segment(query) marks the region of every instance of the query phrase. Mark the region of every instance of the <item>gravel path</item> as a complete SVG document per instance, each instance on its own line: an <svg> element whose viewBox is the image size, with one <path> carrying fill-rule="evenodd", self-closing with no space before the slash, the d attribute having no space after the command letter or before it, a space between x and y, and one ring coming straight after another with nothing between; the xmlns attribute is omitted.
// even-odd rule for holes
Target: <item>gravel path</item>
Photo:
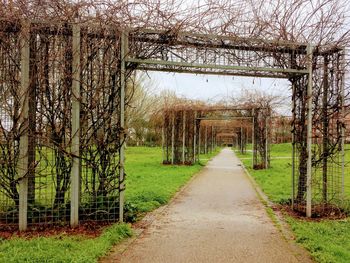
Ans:
<svg viewBox="0 0 350 263"><path fill-rule="evenodd" d="M310 262L310 259L283 238L268 216L255 191L243 170L238 159L230 149L224 149L219 155L215 157L189 185L175 198L137 239L122 253L111 255L110 262L147 262L151 263L184 262L299 262Z"/></svg>

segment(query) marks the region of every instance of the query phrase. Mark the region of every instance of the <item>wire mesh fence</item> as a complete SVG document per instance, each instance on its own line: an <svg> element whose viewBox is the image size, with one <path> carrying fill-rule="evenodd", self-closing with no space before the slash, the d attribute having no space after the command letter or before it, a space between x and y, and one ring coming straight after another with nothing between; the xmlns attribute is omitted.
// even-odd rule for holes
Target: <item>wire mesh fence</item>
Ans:
<svg viewBox="0 0 350 263"><path fill-rule="evenodd" d="M270 109L260 108L249 109L225 108L202 107L197 108L192 105L176 105L168 106L163 112L163 164L194 164L198 159L198 154L207 154L213 151L217 147L218 143L226 142L232 146L237 146L242 155L246 153L248 140L253 144L253 169L264 169L269 167L270 150L269 143L270 131L268 128L270 120Z"/></svg>
<svg viewBox="0 0 350 263"><path fill-rule="evenodd" d="M60 224L80 220L101 220L114 221L121 217L124 185L124 110L128 102L125 86L133 71L139 69L212 74L288 78L293 85L293 181L293 200L295 207L301 210L324 209L347 206L347 190L349 184L345 176L344 114L345 56L341 48L323 48L311 49L310 45L256 39L193 34L139 30L120 32L118 28L100 24L79 24L63 22L48 23L24 21L1 21L0 32L0 118L0 174L0 222L7 224L22 224L22 229L28 224ZM193 109L169 111L164 120L165 163L195 163L199 151L207 152L214 147L217 130L212 124L204 125L205 121L197 119L209 114ZM270 112L265 109L257 109L250 113L253 119L254 168L267 168L269 164ZM230 109L220 109L223 117L230 117Z"/></svg>
<svg viewBox="0 0 350 263"><path fill-rule="evenodd" d="M121 118L125 94L122 94L120 74L121 52L121 36L120 32L99 28L98 35L93 28L65 24L55 25L36 23L8 23L1 20L0 71L1 91L0 116L1 149L0 172L0 225L17 224L22 219L25 225L69 224L72 217L72 192L76 197L78 218L80 222L91 220L115 221L119 220L119 208L120 183L119 171L121 164L120 150L124 140L124 132ZM72 180L75 173L78 177L78 187L73 189ZM79 92L74 94L74 82L78 84ZM130 77L130 72L126 72L125 78ZM74 171L74 159L78 164ZM72 151L75 146L77 152Z"/></svg>
<svg viewBox="0 0 350 263"><path fill-rule="evenodd" d="M200 112L183 106L177 106L173 108L164 109L162 134L163 139L163 164L184 164L189 165L195 163L198 157L197 154L200 137L198 133L199 129L199 124L196 117L200 115Z"/></svg>
<svg viewBox="0 0 350 263"><path fill-rule="evenodd" d="M214 129L214 128L210 122L206 121L201 121L200 123L199 136L199 140L198 144L199 146L199 150L198 150L200 154L206 154L210 153L216 148L214 138L216 135Z"/></svg>
<svg viewBox="0 0 350 263"><path fill-rule="evenodd" d="M291 143L292 141L291 125L292 121L292 117L290 116L273 116L271 119L271 143L273 144L286 143Z"/></svg>
<svg viewBox="0 0 350 263"><path fill-rule="evenodd" d="M346 172L345 128L344 93L345 85L344 81L345 53L341 50L321 52L317 49L312 59L312 78L305 77L293 80L293 117L293 146L294 150L293 183L293 204L295 209L311 216L325 216L342 213L344 208L348 209L349 205L346 196L345 187L347 179ZM308 100L310 93L307 88L312 82L312 99ZM312 112L312 116L308 115L308 110Z"/></svg>
<svg viewBox="0 0 350 263"><path fill-rule="evenodd" d="M255 108L253 112L252 111L253 117L253 169L267 169L270 165L270 145L269 147L270 129L267 127L270 127L270 120L269 116L271 115L269 108Z"/></svg>
<svg viewBox="0 0 350 263"><path fill-rule="evenodd" d="M0 196L0 204L1 208L0 219L8 223L16 223L18 219L17 213L19 204L19 195L16 182L17 178L17 172L14 165L18 162L19 154L19 146L18 139L20 132L20 126L19 119L20 111L19 102L20 96L18 88L20 84L20 72L19 68L20 62L20 42L18 37L18 33L12 32L1 32L2 38L6 39L0 47L0 56L1 62L0 67L0 79L2 87L0 91L0 114L1 118L0 127L0 139L1 155L0 166L1 172L0 181L1 185ZM17 101L16 107L11 106Z"/></svg>

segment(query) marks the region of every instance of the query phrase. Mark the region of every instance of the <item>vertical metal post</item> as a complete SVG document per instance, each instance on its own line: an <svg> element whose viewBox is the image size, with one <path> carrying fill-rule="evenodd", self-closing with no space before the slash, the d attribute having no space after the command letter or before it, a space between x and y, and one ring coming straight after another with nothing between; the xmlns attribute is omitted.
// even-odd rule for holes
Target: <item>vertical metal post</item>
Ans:
<svg viewBox="0 0 350 263"><path fill-rule="evenodd" d="M174 157L175 151L175 111L172 111L172 129L171 146L172 147L171 154L171 164L174 164L174 159L175 155Z"/></svg>
<svg viewBox="0 0 350 263"><path fill-rule="evenodd" d="M268 121L269 117L266 117L265 120L265 169L269 168L268 167Z"/></svg>
<svg viewBox="0 0 350 263"><path fill-rule="evenodd" d="M206 126L205 129L205 154L209 153L208 152L208 147L207 149L208 145L208 126Z"/></svg>
<svg viewBox="0 0 350 263"><path fill-rule="evenodd" d="M197 111L195 111L194 116L194 131L193 146L193 158L194 164L197 160L196 153L196 147L197 131Z"/></svg>
<svg viewBox="0 0 350 263"><path fill-rule="evenodd" d="M313 48L311 44L307 45L308 67L308 75L307 98L307 151L308 155L307 162L307 169L306 200L306 216L311 218L312 212L312 101L313 79L312 81L313 74L313 70L312 66L313 62Z"/></svg>
<svg viewBox="0 0 350 263"><path fill-rule="evenodd" d="M164 149L165 145L165 116L163 115L162 131L162 160L164 164L164 162L166 157L164 156L166 155L165 152L165 147Z"/></svg>
<svg viewBox="0 0 350 263"><path fill-rule="evenodd" d="M201 138L202 140L201 135L201 128L199 124L199 128L198 131L199 129L198 133L199 131L198 136L198 162L200 161L201 147Z"/></svg>
<svg viewBox="0 0 350 263"><path fill-rule="evenodd" d="M165 154L166 162L168 165L170 156L169 151L170 147L168 129L169 129L170 121L170 117L168 109L166 112L166 116L164 116L164 121L165 143Z"/></svg>
<svg viewBox="0 0 350 263"><path fill-rule="evenodd" d="M22 109L22 117L21 121L23 122L24 132L21 133L20 140L19 158L18 163L17 170L19 186L19 230L24 232L27 228L27 220L28 198L28 179L27 174L29 162L28 161L28 115L29 109L28 92L30 83L29 76L29 65L30 47L29 43L30 33L30 26L25 20L22 24L21 39L20 38L21 52L21 97L20 97Z"/></svg>
<svg viewBox="0 0 350 263"><path fill-rule="evenodd" d="M291 191L292 196L291 201L292 209L294 209L295 188L295 149L296 151L295 142L295 131L296 107L296 96L295 92L296 92L295 80L293 80L292 85L292 105L293 103L292 110L292 154L292 193Z"/></svg>
<svg viewBox="0 0 350 263"><path fill-rule="evenodd" d="M241 135L240 138L240 148L241 154L243 154L243 150L244 152L243 147L243 131L242 122L241 120L240 135Z"/></svg>
<svg viewBox="0 0 350 263"><path fill-rule="evenodd" d="M126 78L126 59L128 51L128 33L129 32L125 31L121 33L120 44L120 86L120 127L121 131L120 138L119 161L119 222L124 222L124 216L125 186L125 146L124 142L125 138L125 106Z"/></svg>
<svg viewBox="0 0 350 263"><path fill-rule="evenodd" d="M215 151L214 150L214 128L215 127L211 126L211 152Z"/></svg>
<svg viewBox="0 0 350 263"><path fill-rule="evenodd" d="M182 163L185 164L185 152L186 142L185 144L186 136L186 112L184 109L183 114L183 125L182 134L183 132L182 137Z"/></svg>
<svg viewBox="0 0 350 263"><path fill-rule="evenodd" d="M35 52L37 44L36 34L31 33L29 37L29 44L30 48L29 53L29 77L30 81L27 94L28 94L28 169L27 173L28 183L28 204L33 204L35 201L35 171L36 149L36 142L35 138L36 130L36 87L38 80L36 57L36 52Z"/></svg>
<svg viewBox="0 0 350 263"><path fill-rule="evenodd" d="M252 169L254 168L254 164L255 150L255 123L255 111L256 110L252 109Z"/></svg>
<svg viewBox="0 0 350 263"><path fill-rule="evenodd" d="M345 67L346 63L345 58L346 54L344 49L342 53L341 72L341 114L342 118L341 139L341 163L342 161L341 168L341 198L344 202L345 198L345 135L346 137L345 132L346 128L345 123L345 94Z"/></svg>
<svg viewBox="0 0 350 263"><path fill-rule="evenodd" d="M72 140L71 151L73 158L72 162L71 177L71 208L70 223L71 227L75 227L79 224L79 220L80 182L81 172L80 149L80 100L81 96L80 91L80 73L81 69L80 62L80 25L74 24L72 28L73 35L72 42L72 53L73 57L72 62Z"/></svg>
<svg viewBox="0 0 350 263"><path fill-rule="evenodd" d="M214 126L213 141L213 152L216 148L216 135L217 137L216 130L216 126Z"/></svg>
<svg viewBox="0 0 350 263"><path fill-rule="evenodd" d="M328 91L329 87L328 80L328 69L329 59L327 55L324 55L323 71L323 81L322 108L321 112L322 120L322 194L323 202L327 204L328 194L328 160L329 156L328 151L329 153L328 146L329 127L328 108Z"/></svg>

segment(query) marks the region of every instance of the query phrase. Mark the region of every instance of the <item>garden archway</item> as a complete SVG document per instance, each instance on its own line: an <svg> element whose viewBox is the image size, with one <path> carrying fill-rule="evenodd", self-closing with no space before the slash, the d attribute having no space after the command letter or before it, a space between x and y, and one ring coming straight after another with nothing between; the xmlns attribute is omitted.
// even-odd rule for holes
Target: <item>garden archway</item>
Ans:
<svg viewBox="0 0 350 263"><path fill-rule="evenodd" d="M72 23L52 23L33 21L1 21L0 71L3 85L1 92L8 97L7 104L3 101L0 109L2 126L1 131L4 138L0 147L8 154L1 156L6 176L1 179L6 193L1 202L13 204L16 208L11 215L6 210L1 219L19 223L20 230L26 230L28 223L28 214L32 215L29 223L50 223L69 219L71 225L76 226L83 215L92 219L123 220L125 177L124 165L125 111L126 83L135 70L145 70L200 74L246 76L289 79L292 87L293 112L293 205L311 217L314 205L332 203L338 205L342 199L344 180L344 79L345 53L344 49L309 44L172 31L136 30L130 29L126 31L105 27L101 29L95 25ZM36 192L45 187L51 187L56 197L44 197ZM91 203L105 207L107 212L103 217ZM40 209L45 217L31 206L38 201L44 205ZM56 169L48 169L48 163ZM336 177L341 180L330 180Z"/></svg>

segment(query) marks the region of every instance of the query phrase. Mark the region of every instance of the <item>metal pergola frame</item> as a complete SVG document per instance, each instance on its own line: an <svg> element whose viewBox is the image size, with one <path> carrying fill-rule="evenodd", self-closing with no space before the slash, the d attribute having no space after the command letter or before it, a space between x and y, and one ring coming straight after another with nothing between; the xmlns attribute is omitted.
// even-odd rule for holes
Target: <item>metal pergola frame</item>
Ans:
<svg viewBox="0 0 350 263"><path fill-rule="evenodd" d="M255 38L247 38L208 34L199 34L188 32L167 32L155 30L144 30L134 31L130 28L128 32L134 43L148 43L162 45L167 48L182 47L197 49L206 48L204 49L239 50L269 54L273 53L286 54L291 54L296 51L299 54L308 55L307 48L309 44L284 41L274 41ZM309 74L307 67L301 69L289 67L287 68L277 67L273 67L234 65L220 65L215 63L211 63L194 61L189 61L180 57L182 61L172 61L168 59L154 59L139 57L131 55L126 58L126 61L131 64L136 64L138 69L143 70L173 72L184 73L220 75L235 76L246 76L266 78L290 78L286 74L297 75Z"/></svg>
<svg viewBox="0 0 350 263"><path fill-rule="evenodd" d="M195 118L200 121L206 120L213 121L222 121L241 120L251 120L252 122L252 139L251 137L252 143L252 168L254 168L254 158L256 154L255 148L254 145L254 128L255 120L254 115L250 115L252 116L233 116L213 117L201 117ZM252 109L246 108L226 108L228 109L222 108L224 110L232 109L237 110L235 109L251 110L254 112L255 109L256 111L256 108L250 108ZM267 152L267 147L268 140L266 140L266 144L265 146ZM215 109L215 111L220 111L220 109ZM265 164L266 163L269 161L265 160ZM199 153L198 155L198 161L199 159ZM266 154L266 159L268 158Z"/></svg>
<svg viewBox="0 0 350 263"><path fill-rule="evenodd" d="M117 74L120 74L120 126L122 130L125 126L125 94L128 70L138 70L161 71L183 73L257 77L262 78L279 78L290 79L297 76L307 76L307 124L307 152L306 215L311 218L312 194L311 184L312 180L312 109L313 75L313 57L342 51L342 49L332 48L315 49L311 43L297 43L282 41L276 41L205 34L196 34L188 32L180 32L130 29L123 31L113 28L109 34L101 33L96 25L91 26L96 29L96 33L91 36L98 38L110 38L120 41L120 62L116 70ZM3 26L2 32L20 32L21 38L21 64L20 89L24 91L28 90L30 84L29 67L29 43L28 30L31 25L39 25L32 30L44 30L46 34L63 34L72 36L72 47L74 55L72 65L74 74L72 84L73 97L72 102L72 131L74 135L72 141L73 166L71 172L71 225L76 226L79 221L78 215L79 203L78 195L79 181L81 174L79 154L80 145L78 132L80 128L79 84L80 78L78 73L81 69L80 60L80 38L85 32L84 27L90 25L75 23L62 23L66 29L58 32L55 28L56 24L51 22L31 21L28 20L14 23L9 22L9 27ZM27 130L20 135L20 141L23 146L20 151L20 161L18 165L18 179L20 191L19 211L19 229L24 231L27 227L27 211L28 205L27 192L28 186L27 169L29 160L26 154L30 149L28 144L30 137ZM124 174L125 146L121 138L119 174L120 205L119 220L123 222L124 192ZM299 65L282 65L278 63L276 55L289 57L295 54L303 57ZM256 56L256 66L250 62L235 63L234 55L239 56L241 52L245 52L249 55ZM230 55L230 59L221 61L224 55L220 55L223 50ZM24 98L24 115L28 110L28 100ZM153 51L150 47L156 47ZM211 52L208 56L206 52ZM26 118L26 114L21 117Z"/></svg>
<svg viewBox="0 0 350 263"><path fill-rule="evenodd" d="M233 50L242 48L249 51L256 52L271 52L292 55L296 52L306 56L305 67L300 69L292 68L259 67L243 66L219 65L187 61L181 58L180 62L163 59L155 59L135 57L131 54L125 57L125 61L134 67L141 70L174 72L182 73L205 74L247 76L288 79L300 75L307 75L308 80L307 85L307 150L308 154L307 163L306 213L307 217L311 217L312 209L312 196L311 192L312 170L312 111L313 73L313 58L315 51L314 46L309 43L293 43L281 41L268 41L260 39L252 39L214 35L193 34L186 32L182 32L172 35L168 32L154 31L135 32L134 40L141 42L162 44L167 47L186 46L197 48L202 47L211 47L219 49L226 49ZM332 50L323 50L322 53L333 52L339 52ZM201 39L198 44L195 39ZM246 46L247 42L251 44ZM168 35L168 38L163 37Z"/></svg>

